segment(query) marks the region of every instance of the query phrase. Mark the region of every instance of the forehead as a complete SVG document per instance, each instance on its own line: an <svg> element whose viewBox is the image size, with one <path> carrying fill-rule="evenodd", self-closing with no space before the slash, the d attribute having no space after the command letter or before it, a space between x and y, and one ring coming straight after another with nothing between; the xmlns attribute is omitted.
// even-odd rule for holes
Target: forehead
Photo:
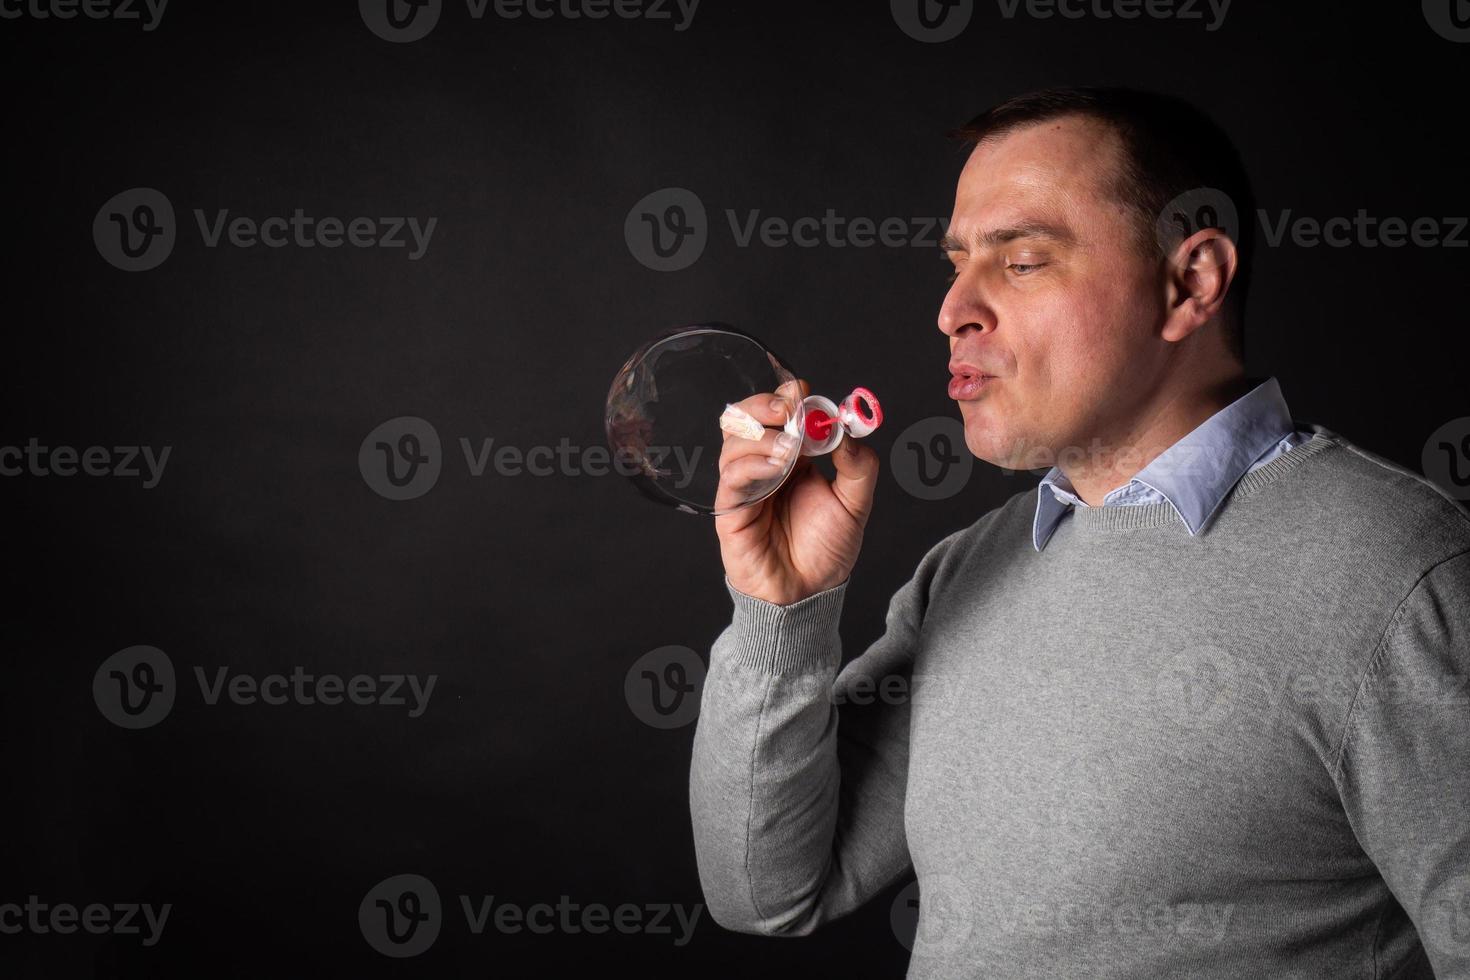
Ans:
<svg viewBox="0 0 1470 980"><path fill-rule="evenodd" d="M1125 213L1112 190L1121 162L1122 145L1116 134L1104 124L1084 117L1070 116L1027 125L980 144L971 153L958 180L953 225L966 231L979 231L1027 219L1051 221L1077 226L1106 217L1098 212Z"/></svg>

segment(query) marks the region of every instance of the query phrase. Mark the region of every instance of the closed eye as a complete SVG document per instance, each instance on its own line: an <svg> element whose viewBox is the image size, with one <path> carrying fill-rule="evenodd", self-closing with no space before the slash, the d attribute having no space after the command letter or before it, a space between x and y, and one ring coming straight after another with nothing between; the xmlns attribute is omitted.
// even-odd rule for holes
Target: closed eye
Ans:
<svg viewBox="0 0 1470 980"><path fill-rule="evenodd" d="M1006 268L1018 275L1027 275L1044 266L1046 263L1034 263L1028 264L1007 262Z"/></svg>
<svg viewBox="0 0 1470 980"><path fill-rule="evenodd" d="M957 280L959 273L959 266L958 262L950 258L951 252L947 250L943 255L944 260L951 267L945 278L946 283L952 284Z"/></svg>

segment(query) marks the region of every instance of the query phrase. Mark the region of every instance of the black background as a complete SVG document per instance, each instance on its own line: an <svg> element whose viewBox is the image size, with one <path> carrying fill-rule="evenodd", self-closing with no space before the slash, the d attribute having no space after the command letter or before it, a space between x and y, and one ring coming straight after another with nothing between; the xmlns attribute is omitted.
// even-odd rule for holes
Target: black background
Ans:
<svg viewBox="0 0 1470 980"><path fill-rule="evenodd" d="M644 652L676 643L706 654L730 615L711 523L647 504L619 476L470 477L456 441L600 446L606 385L631 349L677 323L725 320L768 340L821 393L867 384L883 397L890 422L872 438L886 469L842 624L849 656L878 636L887 599L930 545L1036 480L978 465L963 493L932 503L908 495L887 470L894 437L916 419L957 414L945 393L947 344L934 325L947 268L935 248L737 248L723 215L947 216L962 155L942 134L1000 98L1052 83L1125 83L1180 93L1207 108L1235 135L1271 215L1464 216L1463 85L1470 49L1436 34L1417 5L1235 2L1217 32L1198 21L1005 18L985 2L957 40L923 44L900 31L886 4L701 3L687 31L666 20L473 19L452 1L428 38L394 45L369 32L353 3L174 3L154 32L118 21L0 20L6 111L5 401L0 445L172 445L164 479L4 477L5 809L10 830L0 865L0 901L173 903L161 943L145 950L135 937L0 935L0 971L8 976L539 975L600 968L661 976L902 976L908 956L888 923L895 890L809 939L764 939L726 933L704 915L686 947L663 935L469 934L455 896L608 904L700 903L686 800L691 727L661 732L637 720L623 696L624 673ZM1248 336L1250 372L1278 375L1292 411L1417 471L1428 434L1467 410L1461 340L1467 252L1448 248L1303 248L1260 248ZM191 210L266 217L300 208L315 216L435 215L439 225L421 261L392 249L204 248ZM262 673L437 673L430 709L203 704L192 668ZM378 880L407 871L432 879L448 907L440 939L417 959L389 960L369 947L356 925L357 904ZM357 468L358 444L380 421L408 414L430 419L445 442L445 471L427 496L397 503L371 492ZM91 697L92 676L107 655L137 643L166 650L181 675L179 702L157 727L128 732L103 719ZM179 240L167 261L149 272L121 272L99 257L90 229L102 202L130 187L159 188L178 212ZM710 244L691 268L663 274L639 264L624 241L624 218L640 197L674 185L696 191L710 212Z"/></svg>

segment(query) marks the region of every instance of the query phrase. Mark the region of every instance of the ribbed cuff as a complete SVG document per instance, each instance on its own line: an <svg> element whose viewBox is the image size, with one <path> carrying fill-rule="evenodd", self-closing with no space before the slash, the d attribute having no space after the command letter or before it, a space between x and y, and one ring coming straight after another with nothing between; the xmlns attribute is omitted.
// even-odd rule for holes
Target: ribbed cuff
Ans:
<svg viewBox="0 0 1470 980"><path fill-rule="evenodd" d="M769 673L811 673L840 664L841 654L838 626L848 581L788 605L781 605L747 595L734 587L726 576L725 583L734 604L732 629L737 648L735 663Z"/></svg>

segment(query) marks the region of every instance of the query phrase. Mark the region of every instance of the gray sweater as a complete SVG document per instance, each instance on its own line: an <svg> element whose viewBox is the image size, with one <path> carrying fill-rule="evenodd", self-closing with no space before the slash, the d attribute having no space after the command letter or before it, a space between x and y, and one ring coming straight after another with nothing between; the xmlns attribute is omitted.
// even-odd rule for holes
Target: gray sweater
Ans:
<svg viewBox="0 0 1470 980"><path fill-rule="evenodd" d="M837 626L847 583L783 607L730 588L735 615L712 649L691 762L690 797L699 873L711 916L727 928L771 935L805 935L916 872L921 903L909 977L1370 978L1470 975L1470 515L1430 483L1316 425L1313 439L1240 479L1208 529L1192 538L1169 504L1075 509L1040 554L1030 543L1036 491L1026 491L935 545L889 604L884 635L844 667Z"/></svg>

